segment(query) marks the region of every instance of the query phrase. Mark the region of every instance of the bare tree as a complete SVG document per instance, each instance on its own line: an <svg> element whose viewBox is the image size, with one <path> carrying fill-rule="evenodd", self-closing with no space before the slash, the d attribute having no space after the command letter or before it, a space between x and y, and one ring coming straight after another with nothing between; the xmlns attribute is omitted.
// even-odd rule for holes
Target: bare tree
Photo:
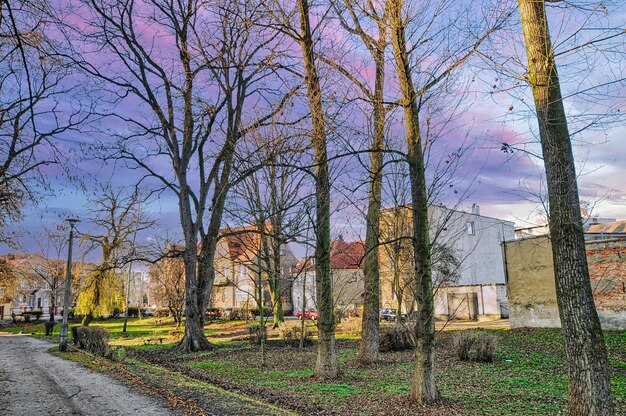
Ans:
<svg viewBox="0 0 626 416"><path fill-rule="evenodd" d="M183 250L179 251L172 245L168 245L166 254L159 262L151 266L149 271L150 287L153 298L157 303L166 305L175 322L179 327L182 323L182 319L185 303L185 269L183 260L181 256Z"/></svg>
<svg viewBox="0 0 626 416"><path fill-rule="evenodd" d="M85 48L72 58L90 76L98 79L118 104L126 104L128 100L146 110L142 117L129 116L120 110L114 110L113 115L128 126L128 131L113 133L120 138L118 152L113 156L127 162L127 167L142 171L146 180L177 196L181 227L186 249L184 256L186 280L185 334L178 347L182 351L188 352L211 348L203 329L204 311L208 305L215 275L213 264L225 200L231 185L238 180L232 178L234 154L240 138L262 126L285 106L293 91L280 91L281 83L273 84L266 81L282 69L277 60L280 42L274 33L253 24L259 17L259 2L242 1L186 2L152 0L145 2L114 0L93 0L86 2L94 19L86 23L97 30L78 33L83 44L93 45L98 52ZM266 113L256 119L248 118L244 106L253 103ZM111 65L101 65L98 59L103 52L109 54ZM166 47L154 47L156 38L169 40Z"/></svg>
<svg viewBox="0 0 626 416"><path fill-rule="evenodd" d="M41 241L39 243L39 248L43 255L43 264L29 264L31 273L42 282L44 282L50 292L50 322L54 322L54 317L65 280L66 264L62 259L65 254L67 247L67 236L58 232L50 230L46 230ZM79 265L79 261L73 267L75 270Z"/></svg>
<svg viewBox="0 0 626 416"><path fill-rule="evenodd" d="M7 220L18 218L25 200L38 200L38 192L33 191L35 186L45 184L45 177L40 171L41 167L57 163L65 156L59 150L60 143L56 139L63 133L77 128L89 115L89 109L81 106L75 86L66 81L71 70L66 61L51 57L52 42L48 36L50 25L45 17L49 10L49 4L43 0L1 0L0 8L0 228Z"/></svg>
<svg viewBox="0 0 626 416"><path fill-rule="evenodd" d="M322 91L316 57L314 36L310 16L311 11L308 0L298 0L293 8L287 9L280 0L276 0L265 6L269 21L267 24L279 33L287 35L300 46L309 108L311 115L312 130L310 134L314 158L314 166L316 205L314 226L316 237L315 262L316 300L318 311L318 328L319 332L318 350L315 369L315 377L322 379L332 379L337 377L338 371L335 347L335 328L332 293L332 279L330 267L330 176L327 145L328 141L325 111L322 98ZM321 21L325 20L322 13Z"/></svg>
<svg viewBox="0 0 626 416"><path fill-rule="evenodd" d="M387 109L384 102L385 76L385 52L389 42L388 37L387 7L385 2L379 5L365 1L345 0L333 3L336 14L341 25L348 33L360 40L370 54L375 66L374 86L370 87L371 82L358 76L358 72L352 71L342 63L322 56L320 60L335 69L353 84L364 101L371 106L370 126L371 138L368 148L370 154L368 207L366 217L365 258L364 280L365 284L361 340L359 347L359 361L363 364L378 362L379 337L380 278L379 274L378 257L384 150L384 140ZM369 25L375 26L375 35L370 34Z"/></svg>
<svg viewBox="0 0 626 416"><path fill-rule="evenodd" d="M318 311L318 327L319 331L317 360L315 370L315 377L322 379L327 378L332 379L337 377L338 369L335 348L335 330L332 291L332 279L330 267L330 182L327 151L327 139L321 89L315 57L313 36L310 23L309 4L307 0L298 0L297 5L300 26L295 37L301 46L305 72L305 77L312 120L312 129L311 136L315 158L316 202L316 219L315 223L316 239L315 264L316 294L316 300Z"/></svg>
<svg viewBox="0 0 626 416"><path fill-rule="evenodd" d="M492 22L488 20L477 38L456 39L453 35L454 24L462 22L452 14L454 10L452 2L445 0L422 6L419 11L414 9L415 4L401 0L393 0L388 3L391 40L401 98L399 104L403 108L407 156L411 186L412 236L413 257L415 262L413 284L417 309L417 318L415 327L416 347L416 361L410 397L416 401L426 403L437 401L440 397L435 384L434 371L434 306L432 280L432 265L428 210L429 196L425 171L424 142L420 118L422 111L438 86L448 80L451 73L469 59L489 36L500 27L508 15L496 14ZM421 71L419 65L425 59L433 60L427 71ZM433 42L443 34L442 43ZM442 22L441 17L447 14L448 21ZM415 46L409 48L408 42Z"/></svg>
<svg viewBox="0 0 626 416"><path fill-rule="evenodd" d="M528 82L532 88L547 180L549 204L549 224L554 263L558 306L564 332L569 374L569 400L568 411L570 415L613 415L614 411L611 395L611 387L606 346L595 305L589 276L574 159L568 126L556 67L554 51L548 27L544 1L519 0L519 4L528 62Z"/></svg>
<svg viewBox="0 0 626 416"><path fill-rule="evenodd" d="M84 315L83 325L88 325L95 315L100 315L110 312L112 302L105 302L115 296L123 298L123 285L116 274L116 270L125 265L137 255L137 250L134 244L136 234L153 226L154 222L147 217L141 205L144 198L137 188L132 189L121 187L116 189L109 185L101 185L101 189L91 196L90 207L91 220L97 228L92 232L83 234L82 238L88 242L91 246L100 250L102 258L101 262L92 273L88 275L82 286L78 302L78 312Z"/></svg>
<svg viewBox="0 0 626 416"><path fill-rule="evenodd" d="M276 125L249 137L249 151L241 156L248 162L244 165L258 165L262 167L245 178L235 190L233 199L243 201L230 210L231 216L240 221L254 223L261 236L261 242L257 255L261 257L260 265L267 278L274 318L273 325L275 329L284 321L283 308L283 298L291 299L291 282L290 275L293 261L282 261L286 252L291 253L287 245L300 237L303 225L303 201L309 195L302 195L305 176L298 166L298 162L306 148L297 137L289 137L286 130Z"/></svg>

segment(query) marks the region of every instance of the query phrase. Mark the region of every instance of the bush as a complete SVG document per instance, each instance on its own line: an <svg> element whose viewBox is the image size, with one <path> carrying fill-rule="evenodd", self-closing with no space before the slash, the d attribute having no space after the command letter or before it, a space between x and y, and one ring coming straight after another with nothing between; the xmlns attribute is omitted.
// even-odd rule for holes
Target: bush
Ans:
<svg viewBox="0 0 626 416"><path fill-rule="evenodd" d="M72 333L74 338L74 342L81 348L98 355L108 358L112 358L113 351L111 349L108 344L109 334L103 327L92 327L78 326L76 327L72 327Z"/></svg>
<svg viewBox="0 0 626 416"><path fill-rule="evenodd" d="M269 317L273 316L273 310L271 306L263 307L264 317ZM249 314L254 317L259 316L260 316L260 312L259 308L253 308L249 310Z"/></svg>
<svg viewBox="0 0 626 416"><path fill-rule="evenodd" d="M412 332L406 327L402 325L394 325L392 326L387 326L381 327L380 334L380 344L379 349L381 352L394 351L401 351L413 349L415 348L415 344Z"/></svg>
<svg viewBox="0 0 626 416"><path fill-rule="evenodd" d="M492 362L495 350L496 350L496 341L494 336L488 333L477 331L460 331L454 336L452 345L457 356L462 361L469 361L473 359L477 362Z"/></svg>
<svg viewBox="0 0 626 416"><path fill-rule="evenodd" d="M53 334L55 323L56 322L46 321L44 325L46 333L44 334L47 336L49 336L53 335Z"/></svg>
<svg viewBox="0 0 626 416"><path fill-rule="evenodd" d="M127 309L127 314L129 318L137 318L139 315L139 308L135 306L129 306L128 311Z"/></svg>
<svg viewBox="0 0 626 416"><path fill-rule="evenodd" d="M496 340L494 336L488 333L480 332L475 340L476 358L476 362L493 362L493 358L496 347Z"/></svg>
<svg viewBox="0 0 626 416"><path fill-rule="evenodd" d="M170 313L169 309L167 308L158 308L153 310L153 315L156 318L164 318L169 317Z"/></svg>
<svg viewBox="0 0 626 416"><path fill-rule="evenodd" d="M31 322L31 315L28 313L24 313L23 316L24 322L29 323Z"/></svg>
<svg viewBox="0 0 626 416"><path fill-rule="evenodd" d="M470 352L475 341L475 335L470 331L461 331L456 333L453 339L452 346L459 360L464 361L470 361Z"/></svg>
<svg viewBox="0 0 626 416"><path fill-rule="evenodd" d="M262 344L261 343L262 335L261 337L262 328L260 323L253 323L248 326L249 334L249 339L250 343L258 345ZM267 339L267 328L265 328L265 330L263 334L263 340L266 341Z"/></svg>
<svg viewBox="0 0 626 416"><path fill-rule="evenodd" d="M220 308L207 308L206 312L205 310L205 315L208 320L212 320L222 318L224 315L224 310Z"/></svg>
<svg viewBox="0 0 626 416"><path fill-rule="evenodd" d="M118 318L120 316L121 312L121 311L118 307L114 307L114 308L110 316L112 318Z"/></svg>
<svg viewBox="0 0 626 416"><path fill-rule="evenodd" d="M231 320L246 320L254 317L254 315L252 314L250 309L240 308L233 308L229 310L228 314L228 318Z"/></svg>
<svg viewBox="0 0 626 416"><path fill-rule="evenodd" d="M297 348L300 344L301 334L302 334L299 322L297 325L290 325L284 324L279 330L280 336L287 346ZM310 345L312 343L311 339L311 335L309 331L308 332L305 325L304 332L304 336L303 345L306 346Z"/></svg>

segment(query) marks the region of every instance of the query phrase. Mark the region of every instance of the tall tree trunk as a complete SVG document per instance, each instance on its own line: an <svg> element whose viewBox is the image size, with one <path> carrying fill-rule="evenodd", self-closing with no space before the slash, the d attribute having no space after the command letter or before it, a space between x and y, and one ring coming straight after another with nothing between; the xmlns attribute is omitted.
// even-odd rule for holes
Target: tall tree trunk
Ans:
<svg viewBox="0 0 626 416"><path fill-rule="evenodd" d="M558 305L565 338L565 346L569 370L569 414L573 416L604 415L614 415L614 410L611 398L611 390L606 347L594 302L588 269L574 160L549 30L543 1L531 0L518 0L527 52L529 81L533 92L546 172L549 203L549 222L554 265Z"/></svg>
<svg viewBox="0 0 626 416"><path fill-rule="evenodd" d="M416 347L416 359L410 398L421 403L431 403L437 401L440 397L435 384L434 372L435 360L434 352L435 334L434 315L428 215L428 200L422 144L416 95L411 75L406 42L404 21L402 15L402 0L392 0L390 10L391 41L393 48L404 111L405 130L408 153L407 157L409 165L411 187L413 236L412 243L415 261L414 282L418 313L415 327Z"/></svg>
<svg viewBox="0 0 626 416"><path fill-rule="evenodd" d="M213 347L207 339L204 333L204 329L203 312L204 314L202 291L198 286L201 270L199 266L197 250L198 250L196 228L191 219L191 208L188 195L185 190L186 184L185 180L180 174L181 190L179 197L179 206L181 219L181 223L185 239L185 251L184 255L185 277L185 288L186 292L185 301L185 328L184 335L177 347L178 350L185 353L205 350Z"/></svg>
<svg viewBox="0 0 626 416"><path fill-rule="evenodd" d="M93 315L90 311L89 313L85 314L81 322L81 325L84 326L89 326L93 319Z"/></svg>
<svg viewBox="0 0 626 416"><path fill-rule="evenodd" d="M312 139L316 168L316 246L315 259L316 299L318 311L318 351L315 372L316 379L332 379L337 377L338 371L335 348L335 327L333 309L332 286L330 264L330 184L327 155L327 140L323 110L320 84L315 63L312 37L309 18L309 6L307 0L298 0L298 8L301 32L298 40L302 49L308 96L312 119Z"/></svg>
<svg viewBox="0 0 626 416"><path fill-rule="evenodd" d="M377 53L375 57L376 69L374 93L373 130L373 141L371 146L368 212L366 218L365 260L364 271L364 304L362 322L361 340L359 346L358 360L362 364L368 364L377 362L379 358L379 345L380 341L379 332L380 287L379 256L380 218L382 188L385 112L383 97L384 85L384 55L387 36L386 35L387 27L385 21L379 27L379 40Z"/></svg>

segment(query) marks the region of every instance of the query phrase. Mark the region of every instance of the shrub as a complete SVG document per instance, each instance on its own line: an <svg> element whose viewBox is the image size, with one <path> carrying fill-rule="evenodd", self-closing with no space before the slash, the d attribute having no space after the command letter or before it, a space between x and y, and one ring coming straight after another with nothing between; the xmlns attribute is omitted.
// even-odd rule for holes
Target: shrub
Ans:
<svg viewBox="0 0 626 416"><path fill-rule="evenodd" d="M28 313L27 313L23 314L23 316L24 322L29 323L31 322L31 315Z"/></svg>
<svg viewBox="0 0 626 416"><path fill-rule="evenodd" d="M460 361L470 361L470 352L475 341L475 335L470 331L458 331L453 338L452 347Z"/></svg>
<svg viewBox="0 0 626 416"><path fill-rule="evenodd" d="M211 320L218 319L224 316L224 310L220 308L207 308L206 312L205 310L205 315L208 320Z"/></svg>
<svg viewBox="0 0 626 416"><path fill-rule="evenodd" d="M103 327L92 327L78 326L76 327L72 327L72 333L74 337L74 340L78 347L107 358L112 358L112 351L108 344L109 334Z"/></svg>
<svg viewBox="0 0 626 416"><path fill-rule="evenodd" d="M121 312L121 311L118 307L114 307L113 311L112 312L110 317L113 318L118 318L120 316Z"/></svg>
<svg viewBox="0 0 626 416"><path fill-rule="evenodd" d="M246 320L254 317L252 314L250 309L240 308L232 308L229 312L229 316L228 316L230 320Z"/></svg>
<svg viewBox="0 0 626 416"><path fill-rule="evenodd" d="M475 342L476 356L476 362L493 362L493 356L496 349L496 340L494 336L487 333L482 332L477 335Z"/></svg>
<svg viewBox="0 0 626 416"><path fill-rule="evenodd" d="M260 323L253 323L248 326L249 334L249 339L250 343L258 345L260 345L262 337L261 336L262 328ZM263 330L263 340L266 341L267 339L267 329L266 327L264 332Z"/></svg>
<svg viewBox="0 0 626 416"><path fill-rule="evenodd" d="M45 334L46 336L50 336L53 334L55 323L50 321L48 321L44 323L46 333Z"/></svg>
<svg viewBox="0 0 626 416"><path fill-rule="evenodd" d="M127 313L129 318L137 318L139 315L139 308L135 306L129 306Z"/></svg>
<svg viewBox="0 0 626 416"><path fill-rule="evenodd" d="M402 351L416 348L413 335L409 329L402 325L394 325L392 326L387 326L381 327L380 334L380 344L379 349L381 352L394 351Z"/></svg>
<svg viewBox="0 0 626 416"><path fill-rule="evenodd" d="M71 326L70 329L72 336L73 343L76 345L78 345L78 326Z"/></svg>
<svg viewBox="0 0 626 416"><path fill-rule="evenodd" d="M290 325L284 324L279 330L280 336L287 346L294 347L294 348L299 347L302 333L299 322L297 325ZM303 345L306 346L310 345L312 343L311 339L311 335L309 331L308 332L305 325L304 332L304 336Z"/></svg>
<svg viewBox="0 0 626 416"><path fill-rule="evenodd" d="M269 317L273 316L273 310L271 306L263 307L264 317ZM248 311L248 312L251 317L253 317L260 316L260 312L259 308L253 308Z"/></svg>
<svg viewBox="0 0 626 416"><path fill-rule="evenodd" d="M457 356L462 361L468 361L473 358L476 362L492 362L495 350L496 350L496 340L494 336L488 333L477 331L460 331L454 335L452 345ZM471 354L473 351L475 354Z"/></svg>
<svg viewBox="0 0 626 416"><path fill-rule="evenodd" d="M170 312L168 308L158 308L153 311L153 316L156 318L164 318L169 316L170 314Z"/></svg>

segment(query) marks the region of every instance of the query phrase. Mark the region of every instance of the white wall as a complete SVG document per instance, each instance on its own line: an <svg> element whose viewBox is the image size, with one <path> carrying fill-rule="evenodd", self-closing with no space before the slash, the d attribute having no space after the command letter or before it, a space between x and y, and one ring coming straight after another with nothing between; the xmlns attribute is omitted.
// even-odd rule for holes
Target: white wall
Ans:
<svg viewBox="0 0 626 416"><path fill-rule="evenodd" d="M515 235L514 228L514 223L480 215L451 210L440 206L433 206L430 211L431 229L431 239L434 243L443 244L453 248L461 261L460 276L455 285L468 285L498 283L505 283L505 277L501 245L502 241L514 239ZM468 232L468 223L473 223L474 235Z"/></svg>

